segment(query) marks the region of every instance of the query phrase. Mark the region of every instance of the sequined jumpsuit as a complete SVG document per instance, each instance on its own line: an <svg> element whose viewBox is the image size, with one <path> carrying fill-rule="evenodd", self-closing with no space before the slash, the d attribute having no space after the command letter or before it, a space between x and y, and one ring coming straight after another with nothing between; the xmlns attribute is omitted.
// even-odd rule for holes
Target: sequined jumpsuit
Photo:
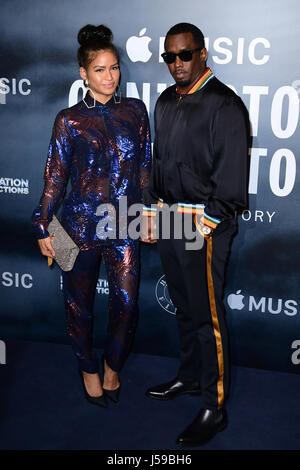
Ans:
<svg viewBox="0 0 300 470"><path fill-rule="evenodd" d="M48 237L47 227L63 200L61 223L80 249L73 270L63 273L63 288L67 320L67 329L71 339L71 343L80 369L91 373L98 372L98 360L93 349L93 304L101 260L106 264L109 288L109 319L104 351L104 356L110 368L118 372L122 366L131 347L137 319L137 294L139 275L139 241L126 237L114 239L99 237L97 233L97 225L103 215L97 215L97 210L101 204L110 204L116 208L116 223L119 224L118 205L121 197L126 197L127 208L132 204L141 202L144 189L147 185L151 168L151 144L148 115L144 104L140 99L124 98L116 104L113 97L104 105L97 101L93 108L94 100L87 94L84 101L59 112L54 123L44 174L44 189L38 206L32 213L32 224L35 238L40 239ZM71 184L69 193L64 197L69 179Z"/></svg>

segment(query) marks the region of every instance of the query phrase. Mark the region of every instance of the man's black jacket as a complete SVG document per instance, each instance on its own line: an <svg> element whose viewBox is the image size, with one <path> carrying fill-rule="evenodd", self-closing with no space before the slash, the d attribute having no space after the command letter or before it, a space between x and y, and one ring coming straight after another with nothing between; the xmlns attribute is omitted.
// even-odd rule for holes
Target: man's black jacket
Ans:
<svg viewBox="0 0 300 470"><path fill-rule="evenodd" d="M184 95L179 103L175 85L168 88L160 95L155 108L155 136L152 172L148 189L145 193L144 202L146 206L157 203L159 198L169 204L181 202L205 205L205 214L220 221L233 216L236 210L244 209L247 205L248 185L248 164L249 124L247 111L241 99L228 87L214 77L201 89L192 94Z"/></svg>

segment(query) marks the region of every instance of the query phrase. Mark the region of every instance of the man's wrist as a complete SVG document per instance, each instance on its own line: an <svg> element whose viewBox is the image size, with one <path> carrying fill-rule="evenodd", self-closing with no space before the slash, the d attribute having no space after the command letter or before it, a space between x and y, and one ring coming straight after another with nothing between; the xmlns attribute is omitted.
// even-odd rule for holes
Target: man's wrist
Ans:
<svg viewBox="0 0 300 470"><path fill-rule="evenodd" d="M207 226L208 225L202 224L201 223L201 228L204 235L208 236L212 234L213 230L212 228Z"/></svg>
<svg viewBox="0 0 300 470"><path fill-rule="evenodd" d="M221 220L214 217L209 216L205 211L202 217L201 216L200 222L204 229L203 231L205 234L206 235L210 235L217 227L221 221Z"/></svg>

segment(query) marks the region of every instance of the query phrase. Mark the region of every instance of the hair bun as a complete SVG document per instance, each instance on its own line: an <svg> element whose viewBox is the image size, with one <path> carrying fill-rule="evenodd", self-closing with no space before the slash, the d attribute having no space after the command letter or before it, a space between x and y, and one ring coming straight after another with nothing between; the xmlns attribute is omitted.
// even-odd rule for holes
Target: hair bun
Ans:
<svg viewBox="0 0 300 470"><path fill-rule="evenodd" d="M89 24L80 29L80 30L78 34L78 41L81 46L92 41L99 40L109 42L111 42L113 37L112 31L107 27L103 25L95 26Z"/></svg>

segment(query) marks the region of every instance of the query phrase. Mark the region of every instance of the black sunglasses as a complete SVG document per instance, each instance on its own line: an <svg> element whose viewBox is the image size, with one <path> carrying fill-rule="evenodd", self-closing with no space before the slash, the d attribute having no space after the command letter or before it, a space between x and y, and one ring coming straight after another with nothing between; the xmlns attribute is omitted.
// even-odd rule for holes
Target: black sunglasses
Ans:
<svg viewBox="0 0 300 470"><path fill-rule="evenodd" d="M176 58L177 55L182 61L187 62L192 60L192 56L194 52L202 50L202 46L193 50L184 50L176 54L177 53L169 52L165 52L160 55L163 59L165 63L170 64L174 62L175 62Z"/></svg>

